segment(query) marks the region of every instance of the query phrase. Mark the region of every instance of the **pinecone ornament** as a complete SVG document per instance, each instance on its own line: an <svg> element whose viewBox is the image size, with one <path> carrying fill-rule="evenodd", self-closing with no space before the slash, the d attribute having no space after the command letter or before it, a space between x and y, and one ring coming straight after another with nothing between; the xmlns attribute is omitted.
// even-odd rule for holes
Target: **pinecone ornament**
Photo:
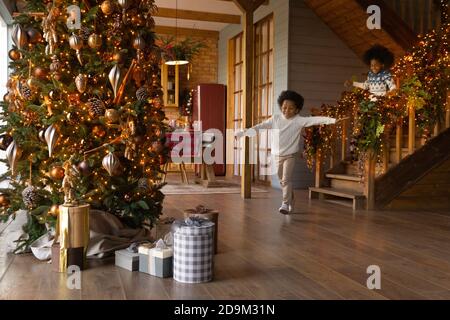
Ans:
<svg viewBox="0 0 450 320"><path fill-rule="evenodd" d="M92 117L99 117L104 115L106 110L105 106L102 100L97 98L90 98L87 104L88 104L88 106L89 112Z"/></svg>
<svg viewBox="0 0 450 320"><path fill-rule="evenodd" d="M87 42L91 33L91 30L90 32L89 28L82 26L79 31L79 35L82 40Z"/></svg>
<svg viewBox="0 0 450 320"><path fill-rule="evenodd" d="M22 195L23 202L27 208L33 208L37 207L39 200L39 193L38 195L37 190L34 186L30 185L23 190Z"/></svg>
<svg viewBox="0 0 450 320"><path fill-rule="evenodd" d="M21 85L20 88L20 92L23 98L23 99L27 100L31 100L33 95L31 90L29 86L27 85Z"/></svg>
<svg viewBox="0 0 450 320"><path fill-rule="evenodd" d="M149 87L143 86L136 91L136 96L139 101L146 101L149 97L150 96L148 88Z"/></svg>

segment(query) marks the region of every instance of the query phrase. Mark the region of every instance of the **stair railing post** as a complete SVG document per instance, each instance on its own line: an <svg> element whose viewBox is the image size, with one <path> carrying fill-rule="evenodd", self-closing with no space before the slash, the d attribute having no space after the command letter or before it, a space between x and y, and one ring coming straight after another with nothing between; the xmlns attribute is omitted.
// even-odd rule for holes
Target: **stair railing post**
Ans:
<svg viewBox="0 0 450 320"><path fill-rule="evenodd" d="M410 102L407 104L409 121L408 136L408 154L410 154L414 153L415 147L415 143L416 139L415 134L415 108L414 103Z"/></svg>
<svg viewBox="0 0 450 320"><path fill-rule="evenodd" d="M367 204L366 206L367 210L373 210L375 207L375 179L376 159L375 154L372 150L368 150L365 162L365 169L364 190L364 194L366 197Z"/></svg>
<svg viewBox="0 0 450 320"><path fill-rule="evenodd" d="M402 152L403 132L403 118L400 118L397 123L396 130L396 145L395 156L395 160L397 164L401 161L402 157Z"/></svg>
<svg viewBox="0 0 450 320"><path fill-rule="evenodd" d="M445 124L446 128L449 128L450 126L450 90L448 90L447 93L446 109L445 120Z"/></svg>
<svg viewBox="0 0 450 320"><path fill-rule="evenodd" d="M341 124L342 129L341 142L341 160L344 161L346 157L347 145L347 120L343 120Z"/></svg>
<svg viewBox="0 0 450 320"><path fill-rule="evenodd" d="M316 154L315 165L315 187L321 187L322 176L323 172L323 168L322 163L323 157L321 149L318 149Z"/></svg>

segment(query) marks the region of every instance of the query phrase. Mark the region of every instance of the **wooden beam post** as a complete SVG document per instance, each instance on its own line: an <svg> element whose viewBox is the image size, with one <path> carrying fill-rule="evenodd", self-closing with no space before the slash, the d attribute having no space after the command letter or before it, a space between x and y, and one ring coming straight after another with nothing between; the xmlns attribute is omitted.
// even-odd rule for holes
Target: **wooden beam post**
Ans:
<svg viewBox="0 0 450 320"><path fill-rule="evenodd" d="M408 132L408 154L410 154L414 153L415 149L415 143L416 139L415 134L415 108L414 104L410 103L409 102L407 106L408 110L409 123Z"/></svg>
<svg viewBox="0 0 450 320"><path fill-rule="evenodd" d="M365 169L364 190L364 194L367 200L367 207L366 205L367 210L373 210L375 207L375 179L376 159L373 151L368 151L367 157L365 163Z"/></svg>

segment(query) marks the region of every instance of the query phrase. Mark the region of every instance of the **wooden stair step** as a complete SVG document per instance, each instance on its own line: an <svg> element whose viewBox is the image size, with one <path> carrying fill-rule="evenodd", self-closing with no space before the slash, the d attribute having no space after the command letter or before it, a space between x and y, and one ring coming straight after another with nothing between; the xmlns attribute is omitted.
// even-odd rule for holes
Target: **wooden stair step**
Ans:
<svg viewBox="0 0 450 320"><path fill-rule="evenodd" d="M309 187L309 199L318 198L324 200L330 200L325 198L325 195L332 196L340 198L351 199L352 201L352 207L354 210L365 209L366 199L365 195L361 192L354 191L334 188L330 187ZM334 203L340 203L335 201Z"/></svg>
<svg viewBox="0 0 450 320"><path fill-rule="evenodd" d="M326 178L343 180L359 182L363 181L361 180L363 179L359 176L347 174L341 174L327 173L326 176Z"/></svg>

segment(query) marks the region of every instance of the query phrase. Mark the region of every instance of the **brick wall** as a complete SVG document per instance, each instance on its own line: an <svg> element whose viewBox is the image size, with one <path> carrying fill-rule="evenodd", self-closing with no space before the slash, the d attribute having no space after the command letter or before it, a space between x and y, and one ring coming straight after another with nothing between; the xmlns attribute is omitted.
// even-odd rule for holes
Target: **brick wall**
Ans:
<svg viewBox="0 0 450 320"><path fill-rule="evenodd" d="M179 83L180 94L185 89L195 89L198 84L209 83L217 83L218 75L218 38L214 37L191 36L190 38L195 41L201 41L205 46L194 57L188 65L183 65L179 66L179 73L180 85ZM177 110L171 109L166 111L166 116L170 119L177 119L179 115ZM176 41L182 41L187 37L179 35ZM190 68L190 79L187 81L187 76L188 68ZM158 36L167 37L167 35L158 34Z"/></svg>

